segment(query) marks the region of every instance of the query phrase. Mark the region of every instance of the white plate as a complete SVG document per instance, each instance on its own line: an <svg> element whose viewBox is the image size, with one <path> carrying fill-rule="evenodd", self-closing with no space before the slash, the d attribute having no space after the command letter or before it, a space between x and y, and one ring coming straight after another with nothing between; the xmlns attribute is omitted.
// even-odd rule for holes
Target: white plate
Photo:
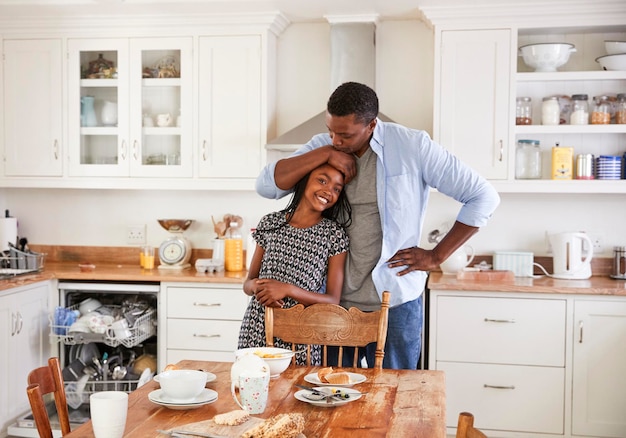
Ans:
<svg viewBox="0 0 626 438"><path fill-rule="evenodd" d="M320 407L332 407L341 406L353 401L358 400L362 395L359 391L351 388L332 386L325 386L323 387L317 387L320 391L329 392L333 390L340 391L344 394L349 394L349 398L342 398L334 397L330 399L332 403L328 403L326 399L318 401L309 399L303 395L312 393L308 390L303 390L297 391L294 395L295 399Z"/></svg>
<svg viewBox="0 0 626 438"><path fill-rule="evenodd" d="M218 394L216 391L209 389L204 389L202 393L191 402L185 403L174 402L164 397L161 389L151 391L148 395L149 400L154 403L175 410L185 410L194 409L213 402L218 399Z"/></svg>
<svg viewBox="0 0 626 438"><path fill-rule="evenodd" d="M351 387L356 384L362 383L366 381L366 377L361 374L348 372L350 379L350 383L344 384L336 384L324 383L319 380L317 373L312 373L305 376L304 379L306 382L321 386L328 386L347 387Z"/></svg>
<svg viewBox="0 0 626 438"><path fill-rule="evenodd" d="M204 371L207 376L207 383L215 381L217 378L218 377L214 374L206 371ZM154 382L155 380L158 384L159 382L159 376L158 374L154 376Z"/></svg>

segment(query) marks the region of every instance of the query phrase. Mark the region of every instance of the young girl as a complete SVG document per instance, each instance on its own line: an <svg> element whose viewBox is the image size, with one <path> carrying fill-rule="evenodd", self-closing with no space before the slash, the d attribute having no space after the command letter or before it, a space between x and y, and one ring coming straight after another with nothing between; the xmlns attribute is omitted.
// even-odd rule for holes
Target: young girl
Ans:
<svg viewBox="0 0 626 438"><path fill-rule="evenodd" d="M244 293L253 296L245 313L239 335L238 348L266 346L264 305L288 308L300 303L307 305L315 303L339 303L343 282L345 261L349 243L345 229L351 221L351 207L343 190L344 175L329 164L323 164L309 173L296 184L292 198L286 209L268 214L261 219L253 235L257 246L248 270L248 276L244 284ZM316 348L311 352L312 364L321 365L321 348ZM305 365L306 354L296 354L296 363ZM291 344L284 343L279 338L274 345L284 348L291 348ZM322 288L326 280L325 294Z"/></svg>

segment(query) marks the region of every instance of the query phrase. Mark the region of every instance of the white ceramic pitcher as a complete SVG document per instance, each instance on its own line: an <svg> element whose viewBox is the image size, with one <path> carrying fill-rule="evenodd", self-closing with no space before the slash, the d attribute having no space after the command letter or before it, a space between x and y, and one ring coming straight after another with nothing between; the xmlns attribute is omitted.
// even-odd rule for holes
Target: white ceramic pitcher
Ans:
<svg viewBox="0 0 626 438"><path fill-rule="evenodd" d="M441 263L440 267L443 273L443 274L454 275L463 269L467 266L473 261L474 257L474 252L473 248L469 245L465 245L460 247L442 263Z"/></svg>

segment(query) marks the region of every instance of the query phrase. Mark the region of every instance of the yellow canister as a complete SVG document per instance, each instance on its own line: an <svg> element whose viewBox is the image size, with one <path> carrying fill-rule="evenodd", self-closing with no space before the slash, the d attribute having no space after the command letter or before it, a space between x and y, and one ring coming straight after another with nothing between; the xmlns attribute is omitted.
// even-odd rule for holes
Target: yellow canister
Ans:
<svg viewBox="0 0 626 438"><path fill-rule="evenodd" d="M573 177L573 147L562 147L557 144L556 146L552 148L552 165L551 178L555 180L571 180Z"/></svg>

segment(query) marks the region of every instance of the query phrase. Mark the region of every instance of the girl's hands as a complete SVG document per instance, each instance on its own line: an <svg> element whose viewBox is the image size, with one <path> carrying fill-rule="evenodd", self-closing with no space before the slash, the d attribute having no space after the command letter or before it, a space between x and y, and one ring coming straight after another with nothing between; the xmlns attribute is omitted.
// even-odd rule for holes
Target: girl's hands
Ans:
<svg viewBox="0 0 626 438"><path fill-rule="evenodd" d="M281 307L284 303L283 299L287 296L289 291L292 286L288 284L271 279L257 279L255 282L254 293L255 299L262 305L273 307Z"/></svg>

